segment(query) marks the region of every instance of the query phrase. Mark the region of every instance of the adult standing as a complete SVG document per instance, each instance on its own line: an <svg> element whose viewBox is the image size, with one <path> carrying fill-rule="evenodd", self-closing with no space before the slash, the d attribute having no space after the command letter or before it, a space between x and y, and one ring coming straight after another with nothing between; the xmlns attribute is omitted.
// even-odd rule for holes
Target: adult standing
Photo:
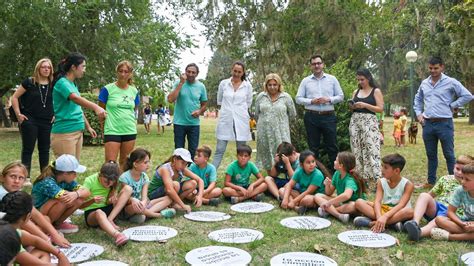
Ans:
<svg viewBox="0 0 474 266"><path fill-rule="evenodd" d="M47 58L43 58L37 62L32 76L24 80L14 93L12 99L12 105L19 124L22 141L21 161L28 168L28 176L30 175L32 156L35 146L37 140L38 143L38 151L40 171L49 164L50 136L54 113L53 112L52 90L53 72L52 62Z"/></svg>
<svg viewBox="0 0 474 266"><path fill-rule="evenodd" d="M104 86L100 91L99 98L99 106L106 109L108 114L105 120L104 131L104 135L105 161L116 161L119 154L119 163L122 168L125 164L127 157L134 148L137 134L135 115L135 110L139 105L139 94L137 89L133 84L133 65L128 61L120 61L116 67L117 81Z"/></svg>
<svg viewBox="0 0 474 266"><path fill-rule="evenodd" d="M143 108L144 118L144 126L147 133L148 134L150 134L150 127L152 119L152 111L151 107L149 103L146 103L145 107Z"/></svg>
<svg viewBox="0 0 474 266"><path fill-rule="evenodd" d="M266 75L264 86L264 91L257 96L255 106L255 116L257 120L257 165L265 169L270 173L277 151L277 147L283 142L291 143L290 129L289 122L296 117L296 110L291 96L283 90L282 80L278 74L273 73Z"/></svg>
<svg viewBox="0 0 474 266"><path fill-rule="evenodd" d="M334 109L334 105L343 101L344 95L337 78L324 72L324 61L321 55L313 55L310 60L310 66L313 74L303 79L299 86L296 98L296 103L305 106L304 122L307 135L307 141L310 148L319 160L319 149L321 142L321 135L323 139L325 148L330 160L330 169L333 169L333 163L336 158L338 150L337 145L337 134L336 130L337 124L337 120Z"/></svg>
<svg viewBox="0 0 474 266"><path fill-rule="evenodd" d="M361 69L356 72L358 84L358 89L352 93L352 102L350 102L350 107L353 112L350 121L349 129L351 149L356 158L356 162L357 170L365 180L374 179L376 180L381 177L381 158L380 151L381 147L379 125L376 114L383 112L383 106L384 104L382 92L376 85L372 75L368 69Z"/></svg>
<svg viewBox="0 0 474 266"><path fill-rule="evenodd" d="M93 110L100 119L104 119L107 115L105 110L100 106L81 97L77 86L75 83L76 79L82 78L85 72L86 64L86 57L79 53L71 53L59 63L58 70L55 74L55 80L53 83L53 106L55 117L51 133L51 146L56 158L63 154L69 154L74 155L79 161L83 140L83 130L85 129L90 133L93 138L97 137L95 130L91 127L84 114L81 107L87 108Z"/></svg>
<svg viewBox="0 0 474 266"><path fill-rule="evenodd" d="M473 98L472 94L457 80L444 74L444 64L442 59L438 57L432 57L428 63L428 68L430 72L430 76L423 80L414 99L414 109L418 120L423 128L423 137L426 153L428 160L428 174L427 183L420 185L419 188L431 188L436 184L438 161L438 141L440 141L447 166L448 174L453 175L455 161L454 144L454 135L453 114L454 110L470 102Z"/></svg>
<svg viewBox="0 0 474 266"><path fill-rule="evenodd" d="M197 80L196 79L199 73L199 67L194 63L186 65L185 71L186 72L180 75L180 80L175 83L172 91L167 98L168 102L175 103L173 125L174 123L174 136L175 148L184 148L186 137L188 144L188 149L190 152L193 159L199 143L200 127L200 120L199 116L205 112L207 103L207 93L204 84Z"/></svg>
<svg viewBox="0 0 474 266"><path fill-rule="evenodd" d="M160 134L160 126L162 134L164 134L166 124L166 119L165 115L166 115L165 109L162 104L159 104L158 108L155 113L157 114L157 132L159 136Z"/></svg>
<svg viewBox="0 0 474 266"><path fill-rule="evenodd" d="M251 84L246 79L245 66L242 62L238 61L233 63L232 68L231 77L220 82L217 97L217 105L221 106L218 120L216 128L216 135L217 141L215 154L213 160L213 165L218 169L224 155L228 141L236 141L236 146L241 145L252 139L251 136L249 121L250 120L249 111L253 98L253 89Z"/></svg>

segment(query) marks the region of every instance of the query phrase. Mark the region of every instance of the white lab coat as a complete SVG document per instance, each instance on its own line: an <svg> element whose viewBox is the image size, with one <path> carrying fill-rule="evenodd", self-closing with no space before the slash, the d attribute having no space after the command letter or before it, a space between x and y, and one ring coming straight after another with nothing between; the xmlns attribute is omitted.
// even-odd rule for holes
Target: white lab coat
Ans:
<svg viewBox="0 0 474 266"><path fill-rule="evenodd" d="M253 89L251 85L248 81L243 81L240 86L235 92L231 82L231 78L220 81L217 97L217 104L221 106L219 113L218 121L216 129L216 138L220 140L233 141L249 141L252 139L250 130L249 121L250 117L248 111L249 107L251 106ZM234 131L234 124L235 126L235 134Z"/></svg>

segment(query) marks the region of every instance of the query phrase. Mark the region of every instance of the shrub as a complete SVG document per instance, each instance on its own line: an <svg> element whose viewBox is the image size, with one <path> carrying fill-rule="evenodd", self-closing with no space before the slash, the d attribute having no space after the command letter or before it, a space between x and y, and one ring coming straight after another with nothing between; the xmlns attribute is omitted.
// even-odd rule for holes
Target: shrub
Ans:
<svg viewBox="0 0 474 266"><path fill-rule="evenodd" d="M351 115L347 101L347 99L352 98L352 92L357 88L357 84L355 80L355 71L348 68L349 59L344 60L338 60L335 64L328 68L327 68L325 72L335 76L339 81L344 93L344 101L335 105L335 110L338 121L337 126L337 142L339 151L343 151L350 150L350 145L349 126ZM304 123L304 106L296 104L297 115L297 119L290 124L291 138L292 142L298 151L308 149L308 145ZM285 89L294 99L295 97L299 86L299 82L297 83L285 84ZM324 143L322 140L320 148L320 156L318 159L326 165L329 165L329 159L324 147ZM305 76L310 75L307 72Z"/></svg>
<svg viewBox="0 0 474 266"><path fill-rule="evenodd" d="M83 108L83 109L85 116L89 122L90 126L95 130L98 136L98 137L94 139L89 133L87 130L84 133L84 139L83 141L84 145L102 145L103 143L103 133L101 129L99 120L96 114L92 110ZM98 97L96 94L92 93L81 93L81 97L82 97L92 102L97 103L98 101Z"/></svg>

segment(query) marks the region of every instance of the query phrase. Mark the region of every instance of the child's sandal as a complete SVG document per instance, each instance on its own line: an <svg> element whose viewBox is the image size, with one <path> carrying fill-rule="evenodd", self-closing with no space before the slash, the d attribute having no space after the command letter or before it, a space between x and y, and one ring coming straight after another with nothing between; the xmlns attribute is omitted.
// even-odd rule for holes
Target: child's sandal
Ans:
<svg viewBox="0 0 474 266"><path fill-rule="evenodd" d="M437 240L449 240L449 232L443 229L439 228L433 228L430 234L432 239Z"/></svg>
<svg viewBox="0 0 474 266"><path fill-rule="evenodd" d="M115 245L118 247L125 245L128 241L129 240L127 236L125 234L121 233L118 231L116 231L115 235L114 233L115 241Z"/></svg>

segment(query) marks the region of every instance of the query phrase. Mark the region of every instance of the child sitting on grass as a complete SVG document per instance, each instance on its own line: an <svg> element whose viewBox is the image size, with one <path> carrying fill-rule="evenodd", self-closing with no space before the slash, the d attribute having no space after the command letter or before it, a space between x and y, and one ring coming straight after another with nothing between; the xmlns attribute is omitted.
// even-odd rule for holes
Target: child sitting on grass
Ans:
<svg viewBox="0 0 474 266"><path fill-rule="evenodd" d="M203 199L204 181L187 168L187 164L192 162L191 155L189 151L183 148L177 148L169 158L169 159L159 166L156 169L149 188L150 199L158 199L169 198L173 207L179 210L182 210L188 213L191 212L191 207L183 202L184 199L193 199L196 207L201 207ZM190 180L185 180L187 176Z"/></svg>
<svg viewBox="0 0 474 266"><path fill-rule="evenodd" d="M63 154L54 161L53 164L46 167L41 174L34 182L32 190L32 194L34 201L34 206L44 215L48 217L53 225L62 233L74 233L79 230L78 226L65 222L65 220L79 208L80 208L84 201L91 194L88 190L84 188L76 181L77 173L85 173L86 167L81 165L73 155Z"/></svg>
<svg viewBox="0 0 474 266"><path fill-rule="evenodd" d="M225 181L223 191L224 196L228 198L230 197L231 204L235 204L251 198L257 201L261 201L263 198L263 193L267 190L267 186L265 183L264 178L253 162L250 162L252 150L250 146L245 144L237 146L237 159L229 165L226 171ZM250 177L252 174L257 177L257 180L250 184Z"/></svg>
<svg viewBox="0 0 474 266"><path fill-rule="evenodd" d="M211 147L204 145L197 149L194 161L189 168L189 170L201 178L204 184L204 190L202 194L202 203L208 205L217 206L220 202L219 198L222 194L222 190L216 186L217 174L215 166L209 163L208 162L212 152ZM196 196L193 193L192 196Z"/></svg>
<svg viewBox="0 0 474 266"><path fill-rule="evenodd" d="M118 195L116 194L118 179L120 175L120 169L117 163L113 161L102 164L100 172L86 178L83 185L91 192L91 196L89 200L84 203L84 215L86 225L92 227L99 227L116 240L115 243L118 247L124 245L128 242L128 238L122 233L118 231L119 227L115 224L113 220L109 220L108 217L115 209L115 213L121 212L130 196L123 192Z"/></svg>
<svg viewBox="0 0 474 266"><path fill-rule="evenodd" d="M277 148L277 154L275 155L274 162L275 162L267 176L265 177L265 181L268 187L268 192L270 192L277 200L281 201L278 190L286 185L292 177L295 171L299 166L299 153L297 153L295 147L290 143L286 142L282 142ZM283 174L284 178L278 177Z"/></svg>
<svg viewBox="0 0 474 266"><path fill-rule="evenodd" d="M356 200L356 207L357 211L366 216L359 216L354 219L354 225L358 227L370 227L373 232L378 233L383 232L387 225L392 225L396 231L402 232L402 222L413 218L413 210L410 203L410 198L414 189L413 183L400 175L405 165L406 161L400 154L391 154L382 158L383 165L382 172L383 177L377 181L375 201L371 202L361 199Z"/></svg>
<svg viewBox="0 0 474 266"><path fill-rule="evenodd" d="M315 155L312 151L306 150L301 152L299 157L300 167L295 172L288 184L279 190L280 196L282 199L281 207L284 209L293 209L300 215L305 213L308 207L315 207L314 196L315 193L324 193L325 189L324 182L324 177L321 171L317 169L317 165L320 164L316 159Z"/></svg>
<svg viewBox="0 0 474 266"><path fill-rule="evenodd" d="M327 217L329 213L344 223L349 223L350 214L355 214L357 211L355 207L355 201L360 198L362 199L366 199L365 191L366 189L364 180L361 178L355 170L356 164L356 157L350 152L339 152L334 163L334 168L336 171L332 177L332 181L328 178L325 179L325 194L317 194L314 198L316 204L320 206L318 210L320 217ZM335 192L336 191L337 196L335 197L330 196Z"/></svg>
<svg viewBox="0 0 474 266"><path fill-rule="evenodd" d="M474 240L474 163L471 163L462 167L462 180L461 182L462 186L460 186L455 190L449 203L447 217L441 216L435 217L436 225L440 228L433 228L431 232L431 238L438 240L472 241ZM462 208L464 211L464 216L460 217L455 213L458 208Z"/></svg>
<svg viewBox="0 0 474 266"><path fill-rule="evenodd" d="M413 220L408 221L403 225L408 234L408 239L414 241L419 241L421 237L430 236L431 230L436 227L435 217L440 216L446 216L450 199L451 199L453 193L457 187L461 185L462 175L462 169L464 165L474 162L474 158L467 155L462 155L458 157L454 166L454 175L450 175L444 176L438 179L435 186L428 193L424 192L420 194L415 204ZM420 228L419 224L423 216L428 222L426 225ZM458 208L456 212L461 217L464 213L462 208Z"/></svg>
<svg viewBox="0 0 474 266"><path fill-rule="evenodd" d="M144 223L147 217L150 218L164 217L169 218L175 215L175 209L166 209L171 203L170 198L165 198L149 201L148 196L148 187L150 182L146 172L149 167L151 154L146 149L138 148L132 152L127 160L124 173L118 178L122 186L121 190L126 190L122 193L128 194L130 199L128 201L125 206L121 216L129 220L130 222L140 224Z"/></svg>

